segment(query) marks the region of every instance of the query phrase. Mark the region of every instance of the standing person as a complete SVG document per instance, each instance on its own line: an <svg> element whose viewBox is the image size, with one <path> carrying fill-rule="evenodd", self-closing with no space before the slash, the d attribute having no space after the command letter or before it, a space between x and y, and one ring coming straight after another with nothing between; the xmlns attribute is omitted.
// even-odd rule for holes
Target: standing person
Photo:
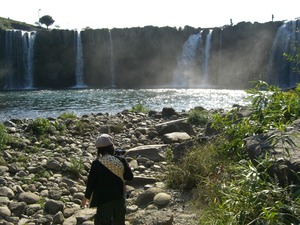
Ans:
<svg viewBox="0 0 300 225"><path fill-rule="evenodd" d="M124 194L125 190L125 180L133 180L133 174L125 158L115 155L115 148L113 142L113 138L107 134L102 134L97 139L95 143L97 150L98 158L92 162L91 168L88 177L86 189L84 198L82 200L81 206L85 207L89 199L89 207L98 207L94 218L94 225L125 225L125 216L126 210Z"/></svg>

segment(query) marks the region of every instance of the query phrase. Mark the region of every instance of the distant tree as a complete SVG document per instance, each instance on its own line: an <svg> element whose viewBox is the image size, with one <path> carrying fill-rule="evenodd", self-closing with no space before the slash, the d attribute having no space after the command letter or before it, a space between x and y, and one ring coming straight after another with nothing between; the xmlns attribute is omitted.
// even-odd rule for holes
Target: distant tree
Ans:
<svg viewBox="0 0 300 225"><path fill-rule="evenodd" d="M49 26L50 26L55 22L51 16L47 15L43 16L39 19L39 21L41 24L45 24L47 26L47 30Z"/></svg>

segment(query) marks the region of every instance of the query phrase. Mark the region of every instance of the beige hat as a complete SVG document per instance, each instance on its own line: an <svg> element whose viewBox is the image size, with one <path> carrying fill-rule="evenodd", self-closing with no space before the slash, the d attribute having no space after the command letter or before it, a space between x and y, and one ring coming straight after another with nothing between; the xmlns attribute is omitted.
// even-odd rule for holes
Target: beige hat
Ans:
<svg viewBox="0 0 300 225"><path fill-rule="evenodd" d="M97 139L95 143L96 148L106 147L109 146L113 145L113 139L110 135L106 134L101 134L103 135L100 135Z"/></svg>

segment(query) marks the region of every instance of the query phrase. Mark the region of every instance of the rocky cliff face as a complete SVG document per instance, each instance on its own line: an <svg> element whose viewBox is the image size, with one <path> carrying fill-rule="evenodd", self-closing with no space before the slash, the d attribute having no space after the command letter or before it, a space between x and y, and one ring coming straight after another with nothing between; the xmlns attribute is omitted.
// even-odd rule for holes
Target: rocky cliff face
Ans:
<svg viewBox="0 0 300 225"><path fill-rule="evenodd" d="M267 75L272 47L278 29L282 26L284 22L271 22L263 24L242 22L234 26L208 29L195 28L186 26L183 30L169 27L160 28L151 26L139 28L84 30L80 32L82 49L82 74L85 86L93 88L121 88L176 87L187 88L191 87L243 89L249 87L249 81L260 79L265 80L270 79ZM20 89L25 88L20 84L14 86L14 80L19 79L21 83L28 78L22 78L31 65L32 88L68 88L76 86L76 67L78 63L78 36L75 30L37 30L31 62L28 55L24 61L24 55L28 54L28 45L20 44L30 41L21 35L17 36L13 34L8 35L8 31L0 31L0 89ZM186 43L191 35L198 35L194 42ZM181 71L176 75L182 78L175 81L175 71ZM188 47L193 48L193 52L184 52ZM181 65L185 65L185 68L177 68Z"/></svg>

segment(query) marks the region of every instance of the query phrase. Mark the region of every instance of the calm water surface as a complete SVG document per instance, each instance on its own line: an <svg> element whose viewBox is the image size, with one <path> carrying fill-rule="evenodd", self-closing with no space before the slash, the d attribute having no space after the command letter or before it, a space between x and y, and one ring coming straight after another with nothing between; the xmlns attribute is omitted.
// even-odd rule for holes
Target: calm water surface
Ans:
<svg viewBox="0 0 300 225"><path fill-rule="evenodd" d="M73 113L77 115L96 113L108 113L112 115L127 109L131 109L135 105L140 103L145 107L152 110L161 111L163 107L172 107L179 112L184 110L188 110L196 106L201 106L207 109L219 109L217 108L229 109L234 104L246 105L249 104L246 99L246 93L241 90L198 89L140 89L136 90L130 89L84 89L80 90L56 90L20 91L0 92L0 121L4 121L13 118L57 117L64 112Z"/></svg>

